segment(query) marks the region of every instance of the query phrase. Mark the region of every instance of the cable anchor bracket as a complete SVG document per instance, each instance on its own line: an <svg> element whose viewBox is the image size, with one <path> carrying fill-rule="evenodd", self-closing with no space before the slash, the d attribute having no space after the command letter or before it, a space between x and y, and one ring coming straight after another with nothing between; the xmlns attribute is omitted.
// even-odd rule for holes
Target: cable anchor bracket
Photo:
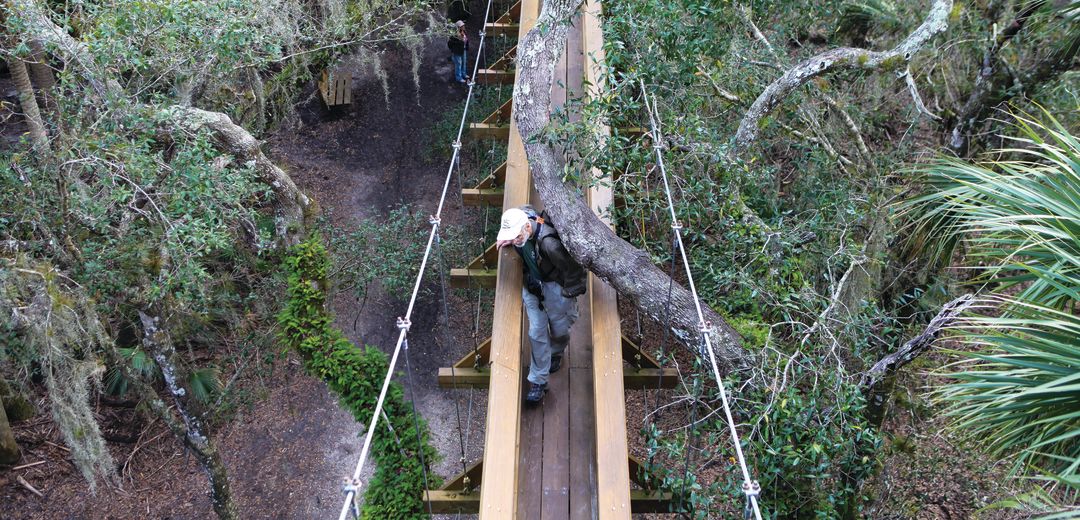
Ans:
<svg viewBox="0 0 1080 520"><path fill-rule="evenodd" d="M742 490L746 497L746 503L744 509L744 520L748 520L752 517L754 501L760 495L761 489L759 482L756 480L751 481L745 481L742 485Z"/></svg>
<svg viewBox="0 0 1080 520"><path fill-rule="evenodd" d="M360 480L347 477L348 478L343 479L342 492L348 495L351 491L352 495L351 504L349 510L353 519L360 519L359 496L359 492L362 484Z"/></svg>

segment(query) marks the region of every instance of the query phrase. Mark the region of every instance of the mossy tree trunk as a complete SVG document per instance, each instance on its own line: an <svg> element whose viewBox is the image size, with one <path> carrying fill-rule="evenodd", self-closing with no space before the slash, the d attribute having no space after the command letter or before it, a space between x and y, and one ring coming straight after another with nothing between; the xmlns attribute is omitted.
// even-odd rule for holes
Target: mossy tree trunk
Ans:
<svg viewBox="0 0 1080 520"><path fill-rule="evenodd" d="M148 385L139 383L144 397L153 410L194 455L196 459L206 472L211 488L211 500L215 511L220 519L227 520L238 518L238 513L232 497L226 468L220 456L197 415L190 413L187 398L188 392L179 384L179 371L174 359L175 347L167 332L160 327L160 321L158 317L139 312L144 334L142 344L155 360L162 372L166 388L173 399L176 411L182 421L177 421L169 410Z"/></svg>
<svg viewBox="0 0 1080 520"><path fill-rule="evenodd" d="M18 462L21 458L21 451L17 443L5 412L1 401L0 404L0 465L10 465Z"/></svg>
<svg viewBox="0 0 1080 520"><path fill-rule="evenodd" d="M48 149L48 141L44 126L25 62L17 58L12 57L7 59L12 78L17 90L21 109L29 128L30 137L34 147L38 152Z"/></svg>
<svg viewBox="0 0 1080 520"><path fill-rule="evenodd" d="M10 422L16 422L32 418L35 412L34 406L30 402L23 394L12 389L4 379L0 378L0 402L2 402L4 410Z"/></svg>

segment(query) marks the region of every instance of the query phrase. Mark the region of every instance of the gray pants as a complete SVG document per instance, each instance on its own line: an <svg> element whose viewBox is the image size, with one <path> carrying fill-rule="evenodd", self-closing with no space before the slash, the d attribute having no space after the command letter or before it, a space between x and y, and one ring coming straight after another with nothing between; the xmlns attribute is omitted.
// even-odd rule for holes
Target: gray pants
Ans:
<svg viewBox="0 0 1080 520"><path fill-rule="evenodd" d="M522 294L529 324L529 335L531 342L531 360L528 381L539 384L547 384L552 355L561 356L569 343L571 327L578 317L577 298L566 298L561 295L562 288L557 282L544 282L542 291L544 296L543 309L540 308L540 299L523 287Z"/></svg>

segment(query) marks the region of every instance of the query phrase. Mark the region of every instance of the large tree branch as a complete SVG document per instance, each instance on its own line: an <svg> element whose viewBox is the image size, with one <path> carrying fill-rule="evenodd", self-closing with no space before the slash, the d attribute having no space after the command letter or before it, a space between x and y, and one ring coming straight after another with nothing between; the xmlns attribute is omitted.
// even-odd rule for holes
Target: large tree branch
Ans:
<svg viewBox="0 0 1080 520"><path fill-rule="evenodd" d="M282 237L290 244L295 243L303 228L309 213L313 210L311 201L303 192L299 190L289 175L267 158L261 149L258 141L242 127L234 123L228 115L189 107L175 106L170 109L170 113L177 122L191 130L203 128L210 130L221 147L238 159L254 167L263 182L270 187L274 194L278 217L276 224L278 237Z"/></svg>
<svg viewBox="0 0 1080 520"><path fill-rule="evenodd" d="M550 121L550 97L554 68L564 48L569 18L579 7L581 0L547 0L536 25L519 43L517 62L517 82L514 93L515 122L523 138L534 184L559 229L563 241L572 256L586 268L613 286L621 295L630 299L646 314L662 322L667 314L669 277L652 263L648 255L619 237L598 218L580 196L563 183L560 177L561 167L554 149L537 138ZM712 323L709 330L719 362L727 368L738 367L751 363L751 355L742 348L740 337L719 314L705 307L705 319ZM670 326L674 334L687 344L698 346L702 340L692 294L678 284L673 284L670 303Z"/></svg>
<svg viewBox="0 0 1080 520"><path fill-rule="evenodd" d="M174 360L175 348L168 334L159 327L160 318L149 316L140 310L139 317L144 330L143 345L156 361L163 374L167 389L173 397L177 411L183 422L178 422L153 390L135 377L127 376L135 382L143 398L177 437L193 452L207 474L211 489L211 498L213 506L220 519L237 518L237 512L231 496L230 487L226 469L216 449L205 434L198 418L187 410L187 399L185 389L179 385L177 367Z"/></svg>
<svg viewBox="0 0 1080 520"><path fill-rule="evenodd" d="M732 154L737 155L756 139L761 120L777 105L795 90L813 78L824 74L847 69L876 70L894 70L904 68L914 55L919 50L934 36L947 28L949 15L953 5L952 0L935 0L928 15L921 25L906 38L890 50L880 51L846 47L829 50L801 62L789 69L762 92L745 114L736 133Z"/></svg>
<svg viewBox="0 0 1080 520"><path fill-rule="evenodd" d="M876 362L862 377L860 386L867 403L867 416L873 426L879 426L884 417L884 409L892 390L892 376L901 368L912 361L931 346L937 338L939 333L976 301L970 293L955 299L944 305L939 313L932 319L923 332L905 343L899 349Z"/></svg>
<svg viewBox="0 0 1080 520"><path fill-rule="evenodd" d="M122 89L117 82L100 73L86 45L74 39L63 29L53 22L44 8L35 0L8 0L7 5L10 11L9 16L13 14L25 25L23 29L29 40L41 41L46 47L55 49L69 63L75 66L97 96L102 99L122 93Z"/></svg>
<svg viewBox="0 0 1080 520"><path fill-rule="evenodd" d="M48 152L49 142L30 79L26 65L20 58L13 56L7 59L9 69L18 94L21 109L28 126L31 140L34 150L40 153Z"/></svg>

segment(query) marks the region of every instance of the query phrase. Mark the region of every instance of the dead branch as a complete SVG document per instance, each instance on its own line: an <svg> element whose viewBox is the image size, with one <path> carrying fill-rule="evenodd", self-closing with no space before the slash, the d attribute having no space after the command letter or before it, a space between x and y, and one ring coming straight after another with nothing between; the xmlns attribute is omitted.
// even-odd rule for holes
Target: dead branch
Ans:
<svg viewBox="0 0 1080 520"><path fill-rule="evenodd" d="M127 374L154 411L177 437L191 450L207 474L211 489L211 498L216 514L223 519L237 518L237 511L232 499L229 482L226 469L216 449L205 433L200 421L187 410L187 391L178 384L178 370L174 360L175 348L168 334L159 327L160 319L140 311L139 315L144 333L142 343L155 360L162 372L166 387L173 398L177 412L183 423L178 422L152 389L136 377ZM128 371L122 358L119 362L122 369ZM114 359L120 357L114 353Z"/></svg>
<svg viewBox="0 0 1080 520"><path fill-rule="evenodd" d="M1032 87L1043 84L1067 70L1074 68L1073 63L1080 50L1080 37L1075 32L1057 48L1050 52L1022 73L1015 75L1001 72L999 55L1004 46L1023 30L1034 14L1046 4L1045 0L1036 0L1027 4L1004 29L985 52L971 91L953 121L954 125L946 137L948 146L960 157L969 155L971 134L981 122L985 120L995 107L1015 96L1022 94Z"/></svg>
<svg viewBox="0 0 1080 520"><path fill-rule="evenodd" d="M965 294L944 305L939 313L931 321L924 331L904 344L901 348L878 361L873 366L864 376L862 380L862 387L869 387L881 381L888 373L893 372L911 361L921 353L931 346L938 333L947 326L961 313L973 304L975 300L971 294Z"/></svg>
<svg viewBox="0 0 1080 520"><path fill-rule="evenodd" d="M789 69L762 92L747 111L740 123L732 150L732 155L739 155L757 136L760 121L791 93L811 79L824 74L846 69L879 70L895 70L907 64L912 58L932 37L946 29L948 25L948 17L953 5L952 0L935 0L928 15L921 25L899 44L887 51L871 51L866 49L845 47L830 50L812 57L797 64Z"/></svg>
<svg viewBox="0 0 1080 520"><path fill-rule="evenodd" d="M44 498L43 493L38 490L24 479L20 474L16 479L18 483L38 497L40 498Z"/></svg>

